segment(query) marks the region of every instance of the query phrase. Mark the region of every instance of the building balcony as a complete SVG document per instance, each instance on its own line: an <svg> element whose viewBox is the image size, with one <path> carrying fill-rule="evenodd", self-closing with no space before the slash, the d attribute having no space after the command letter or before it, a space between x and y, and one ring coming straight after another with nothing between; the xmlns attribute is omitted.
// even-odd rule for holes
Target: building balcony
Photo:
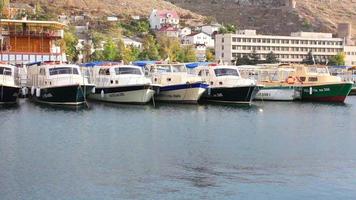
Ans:
<svg viewBox="0 0 356 200"><path fill-rule="evenodd" d="M57 39L59 39L63 38L63 31L49 31L43 32L25 31L1 31L0 35L7 37L5 36L12 37L22 37L39 38Z"/></svg>

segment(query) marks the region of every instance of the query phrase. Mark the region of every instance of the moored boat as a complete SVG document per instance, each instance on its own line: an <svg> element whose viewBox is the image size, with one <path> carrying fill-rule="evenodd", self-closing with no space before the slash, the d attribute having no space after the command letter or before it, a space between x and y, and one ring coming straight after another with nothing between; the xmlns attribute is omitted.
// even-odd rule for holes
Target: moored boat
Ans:
<svg viewBox="0 0 356 200"><path fill-rule="evenodd" d="M291 76L293 69L280 68L277 66L239 66L239 70L241 71L243 77L251 78L257 81L259 85L263 85L256 95L255 100L271 101L292 101L300 99L300 90L299 88L300 82L299 82ZM288 79L292 79L292 81L288 81Z"/></svg>
<svg viewBox="0 0 356 200"><path fill-rule="evenodd" d="M202 101L239 104L239 103L246 104L251 104L260 87L256 83L254 80L250 79L242 78L237 67L235 66L226 66L211 65L207 66L198 67L195 71L203 80L209 84L208 90L203 94Z"/></svg>
<svg viewBox="0 0 356 200"><path fill-rule="evenodd" d="M75 65L66 64L58 63L49 63L41 65L33 65L28 67L28 79L27 84L30 91L30 98L36 102L54 105L80 105L86 103L86 99L88 95L93 91L94 85L89 83L88 78L81 74L79 66Z"/></svg>
<svg viewBox="0 0 356 200"><path fill-rule="evenodd" d="M144 104L148 103L152 98L155 92L151 80L145 76L143 71L141 67L129 65L121 65L117 63L103 63L92 66L91 71L92 76L91 78L96 87L94 93L89 95L89 99L100 101L110 102L117 103L123 103Z"/></svg>
<svg viewBox="0 0 356 200"><path fill-rule="evenodd" d="M198 102L203 94L208 88L208 84L204 83L202 79L198 76L193 74L188 74L186 66L183 64L155 64L151 65L148 65L147 68L152 79L153 84L156 84L160 86L159 92L154 97L158 101L181 103L198 103Z"/></svg>
<svg viewBox="0 0 356 200"><path fill-rule="evenodd" d="M0 65L0 104L14 104L18 102L18 96L20 91L20 87L18 84L16 69L16 68L17 67L3 63L1 64Z"/></svg>
<svg viewBox="0 0 356 200"><path fill-rule="evenodd" d="M301 91L301 100L304 101L329 102L344 102L346 98L350 93L354 83L347 81L342 81L340 77L330 75L328 68L325 66L314 66L296 65L292 66L295 70L293 75L299 79L302 83L300 93Z"/></svg>

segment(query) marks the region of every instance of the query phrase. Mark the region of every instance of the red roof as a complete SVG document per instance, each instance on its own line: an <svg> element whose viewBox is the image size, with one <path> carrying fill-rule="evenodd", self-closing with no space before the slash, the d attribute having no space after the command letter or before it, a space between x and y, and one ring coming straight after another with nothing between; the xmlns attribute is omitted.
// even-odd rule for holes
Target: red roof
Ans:
<svg viewBox="0 0 356 200"><path fill-rule="evenodd" d="M178 31L178 29L174 27L170 26L164 26L160 29L158 30L161 32L165 32L172 31L173 32Z"/></svg>
<svg viewBox="0 0 356 200"><path fill-rule="evenodd" d="M168 15L171 15L172 18L179 19L179 14L178 16L177 12L173 11L163 10L159 10L158 12L157 10L157 15L158 15L163 18L167 18Z"/></svg>

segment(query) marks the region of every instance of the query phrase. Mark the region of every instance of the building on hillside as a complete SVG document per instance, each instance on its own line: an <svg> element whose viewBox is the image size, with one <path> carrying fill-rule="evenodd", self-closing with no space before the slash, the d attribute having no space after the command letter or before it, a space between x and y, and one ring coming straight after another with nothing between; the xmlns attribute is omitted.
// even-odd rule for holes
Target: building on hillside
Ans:
<svg viewBox="0 0 356 200"><path fill-rule="evenodd" d="M126 48L127 47L132 46L139 49L142 49L142 42L137 39L125 37L123 37L123 41Z"/></svg>
<svg viewBox="0 0 356 200"><path fill-rule="evenodd" d="M130 17L132 18L130 19L136 20L140 20L142 18L138 15L134 15Z"/></svg>
<svg viewBox="0 0 356 200"><path fill-rule="evenodd" d="M205 25L201 27L201 32L203 32L211 36L212 36L216 35L219 31L219 29L223 26L217 23L215 24L209 25Z"/></svg>
<svg viewBox="0 0 356 200"><path fill-rule="evenodd" d="M192 33L192 29L188 27L183 27L185 28L180 29L179 33L179 37L182 39L186 36L191 34Z"/></svg>
<svg viewBox="0 0 356 200"><path fill-rule="evenodd" d="M108 16L107 19L108 22L117 22L118 21L118 17L114 16Z"/></svg>
<svg viewBox="0 0 356 200"><path fill-rule="evenodd" d="M64 29L66 25L58 22L50 21L14 20L2 19L0 21L0 61L3 61L13 63L22 63L44 61L65 61L66 59L65 55L58 44L58 41L62 40L64 36Z"/></svg>
<svg viewBox="0 0 356 200"><path fill-rule="evenodd" d="M200 45L202 44L206 46L208 48L214 48L214 41L211 37L211 36L203 32L199 32L201 33L193 33L184 37L182 43L185 44L195 45L200 44Z"/></svg>
<svg viewBox="0 0 356 200"><path fill-rule="evenodd" d="M178 38L179 36L179 29L171 26L165 26L167 27L163 27L155 32L158 37L162 36L171 37Z"/></svg>
<svg viewBox="0 0 356 200"><path fill-rule="evenodd" d="M293 33L289 36L261 35L256 34L256 30L243 30L238 32L235 34L217 34L215 40L215 45L216 59L226 62L231 62L236 59L245 55L250 55L254 50L262 60L266 59L266 55L272 51L280 61L284 63L300 63L307 57L310 50L313 54L315 59L327 62L331 57L341 52L345 52L346 56L346 64L351 65L356 64L356 60L352 55L356 54L355 46L346 46L343 38L333 38L331 33L300 32Z"/></svg>
<svg viewBox="0 0 356 200"><path fill-rule="evenodd" d="M163 27L170 27L179 28L179 23L180 19L178 14L175 11L159 10L154 9L151 13L149 19L149 21L151 29L155 30L159 30Z"/></svg>
<svg viewBox="0 0 356 200"><path fill-rule="evenodd" d="M197 61L202 62L206 61L206 53L207 49L206 45L202 44L197 44L196 43L195 48L196 53Z"/></svg>
<svg viewBox="0 0 356 200"><path fill-rule="evenodd" d="M68 16L64 14L62 14L58 16L58 20L60 23L67 24L67 26L70 22L70 20Z"/></svg>

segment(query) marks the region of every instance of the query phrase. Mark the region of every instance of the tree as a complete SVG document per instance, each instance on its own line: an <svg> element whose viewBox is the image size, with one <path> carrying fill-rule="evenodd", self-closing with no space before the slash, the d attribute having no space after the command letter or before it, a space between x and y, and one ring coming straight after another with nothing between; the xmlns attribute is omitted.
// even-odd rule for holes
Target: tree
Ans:
<svg viewBox="0 0 356 200"><path fill-rule="evenodd" d="M103 55L104 59L108 61L117 61L118 59L118 50L117 45L112 41L114 40L111 39L107 40L104 46Z"/></svg>
<svg viewBox="0 0 356 200"><path fill-rule="evenodd" d="M250 65L251 63L251 62L250 58L246 55L242 56L244 57L240 57L236 60L236 64L237 66L242 65Z"/></svg>
<svg viewBox="0 0 356 200"><path fill-rule="evenodd" d="M231 24L227 24L227 25L220 27L218 32L221 34L234 33L236 32L236 28L235 25Z"/></svg>
<svg viewBox="0 0 356 200"><path fill-rule="evenodd" d="M9 0L0 0L0 8L1 16L0 17L3 17L5 9L7 8L10 2Z"/></svg>
<svg viewBox="0 0 356 200"><path fill-rule="evenodd" d="M143 45L143 49L139 56L139 59L144 60L160 60L160 57L157 44L155 39L152 35L148 35L144 38Z"/></svg>
<svg viewBox="0 0 356 200"><path fill-rule="evenodd" d="M180 53L181 49L180 42L177 38L172 38L163 36L159 38L158 42L159 48L160 46L159 51L161 58L168 59L169 59L169 61L173 62L177 61L178 55Z"/></svg>
<svg viewBox="0 0 356 200"><path fill-rule="evenodd" d="M83 56L83 60L84 64L85 62L89 62L90 60L90 59L92 52L92 47L89 43L85 43L81 51L82 51Z"/></svg>
<svg viewBox="0 0 356 200"><path fill-rule="evenodd" d="M250 64L255 65L259 63L260 62L260 58L255 49L253 49L252 53L250 55Z"/></svg>
<svg viewBox="0 0 356 200"><path fill-rule="evenodd" d="M193 46L189 45L190 46L185 46L178 52L176 61L181 62L195 62L197 60L195 48L194 50Z"/></svg>
<svg viewBox="0 0 356 200"><path fill-rule="evenodd" d="M276 56L272 50L271 52L266 55L266 61L264 62L272 64L274 63L278 63L279 62Z"/></svg>
<svg viewBox="0 0 356 200"><path fill-rule="evenodd" d="M303 59L302 63L305 64L311 65L315 63L314 55L313 55L312 51L309 51L308 56L307 54L307 58Z"/></svg>
<svg viewBox="0 0 356 200"><path fill-rule="evenodd" d="M206 61L210 62L214 61L215 58L214 57L213 49L207 49L206 52Z"/></svg>
<svg viewBox="0 0 356 200"><path fill-rule="evenodd" d="M79 52L76 47L78 44L78 39L73 32L73 30L71 29L66 31L65 31L63 40L61 44L62 49L64 50L67 56L68 61L72 62L76 62L78 59Z"/></svg>
<svg viewBox="0 0 356 200"><path fill-rule="evenodd" d="M105 60L104 55L102 50L98 50L96 51L91 55L91 59L89 60L94 61L100 61Z"/></svg>
<svg viewBox="0 0 356 200"><path fill-rule="evenodd" d="M333 66L341 66L345 65L345 53L343 52L338 53L337 55L333 56L329 59L328 65Z"/></svg>

